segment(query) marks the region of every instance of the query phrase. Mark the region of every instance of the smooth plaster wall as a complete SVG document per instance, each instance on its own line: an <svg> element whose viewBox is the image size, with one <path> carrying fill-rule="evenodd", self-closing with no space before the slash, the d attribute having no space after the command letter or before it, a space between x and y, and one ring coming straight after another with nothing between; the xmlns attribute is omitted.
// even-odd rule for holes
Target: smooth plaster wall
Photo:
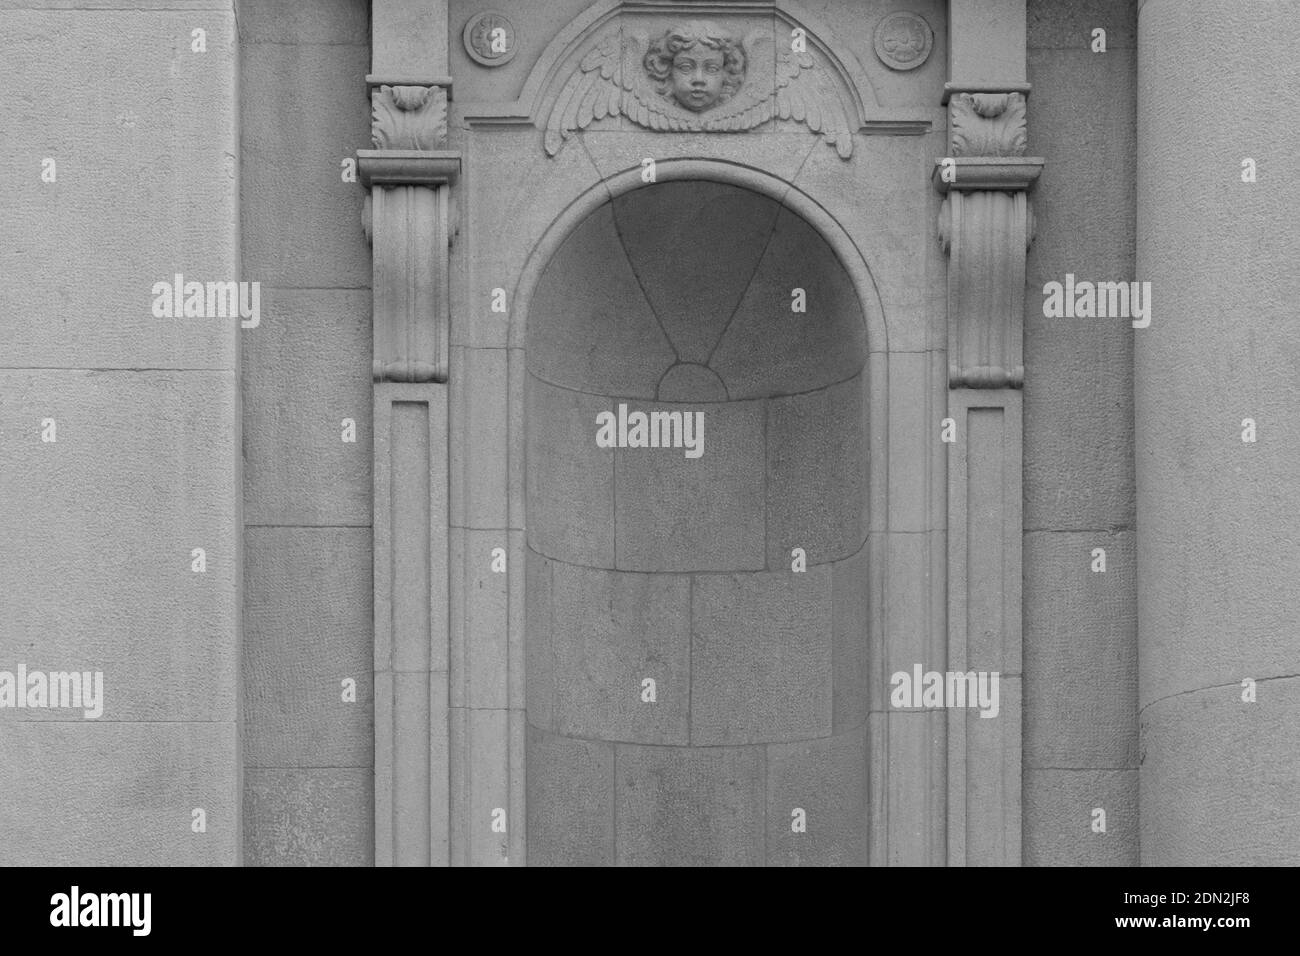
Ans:
<svg viewBox="0 0 1300 956"><path fill-rule="evenodd" d="M527 662L529 862L533 865L839 864L866 863L866 510L865 323L849 278L817 232L771 199L718 183L676 182L637 189L596 210L571 233L543 273L529 313L527 360ZM678 448L598 448L595 416L622 403L632 410L703 413L703 455L691 460ZM808 834L794 834L789 823L795 806L809 813ZM807 290L808 312L792 313L790 289ZM807 572L790 571L793 547L807 551ZM656 680L656 701L640 697L645 677Z"/></svg>
<svg viewBox="0 0 1300 956"><path fill-rule="evenodd" d="M243 364L245 571L243 666L245 863L249 865L370 865L374 857L371 506L371 257L360 223L364 190L342 179L340 161L369 145L370 121L364 77L370 64L368 6L365 0L314 0L309 4L243 0L238 5L240 35L242 248L245 274L263 282L263 321L241 338ZM356 703L343 702L341 680L356 679ZM356 443L342 442L343 419L356 422Z"/></svg>
<svg viewBox="0 0 1300 956"><path fill-rule="evenodd" d="M1125 319L1060 319L1043 317L1043 285L1073 272L1078 279L1125 281L1146 277L1134 275L1136 89L1135 8L1131 0L1087 0L1077 3L1031 0L1028 6L1029 154L1046 158L1046 166L1031 195L1037 222L1036 237L1028 253L1025 309L1024 540L1024 862L1028 865L1135 865L1137 861L1137 665L1132 329ZM1095 26L1107 30L1107 53L1093 53L1089 47ZM1094 548L1106 549L1106 573L1090 571ZM1093 808L1106 810L1107 833L1091 830Z"/></svg>
<svg viewBox="0 0 1300 956"><path fill-rule="evenodd" d="M80 710L0 710L0 865L229 865L239 862L238 661L240 561L236 336L238 319L160 319L152 314L153 284L181 273L190 281L240 280L237 231L236 23L229 3L172 0L79 8L33 0L0 8L0 62L5 72L0 200L0 448L0 669L103 672L103 716L86 720ZM191 50L191 30L206 30L206 53ZM191 571L191 550L206 551L206 572ZM44 419L56 420L56 442L42 442ZM41 181L44 158L55 160L56 181ZM206 813L205 832L193 831L195 807Z"/></svg>

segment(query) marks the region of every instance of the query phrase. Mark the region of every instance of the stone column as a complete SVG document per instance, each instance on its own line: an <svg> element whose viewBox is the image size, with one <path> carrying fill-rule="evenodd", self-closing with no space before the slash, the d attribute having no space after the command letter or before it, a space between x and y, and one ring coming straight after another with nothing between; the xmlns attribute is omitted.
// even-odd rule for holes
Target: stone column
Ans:
<svg viewBox="0 0 1300 956"><path fill-rule="evenodd" d="M6 171L0 235L0 673L0 866L210 866L239 864L241 851L240 654L242 554L239 338L264 335L276 321L256 267L240 271L238 31L230 2L83 4L27 0L0 5L0 56L7 88L0 162ZM240 317L219 289L241 281L257 316ZM24 702L16 708L13 681L25 669ZM68 679L46 687L50 672Z"/></svg>
<svg viewBox="0 0 1300 956"><path fill-rule="evenodd" d="M1300 855L1300 614L1296 600L1300 571L1300 419L1296 360L1300 353L1300 182L1299 178L1300 24L1294 4L1224 0L1145 0L1139 11L1137 278L1151 283L1150 325L1134 329L1141 753L1141 856L1143 865L1296 865Z"/></svg>
<svg viewBox="0 0 1300 956"><path fill-rule="evenodd" d="M944 92L949 111L949 156L938 159L932 180L945 197L940 217L940 238L950 257L948 288L949 433L948 482L948 671L998 673L1000 702L996 716L985 717L973 706L948 710L948 865L1020 865L1021 857L1021 609L1023 310L1026 250L1032 238L1032 216L1026 192L1041 170L1043 161L1026 157L1025 0L952 0L950 7L950 81ZM925 666L941 671L939 661Z"/></svg>
<svg viewBox="0 0 1300 956"><path fill-rule="evenodd" d="M451 857L448 548L448 225L450 190L460 171L459 155L447 150L446 3L426 0L374 0L372 74L366 78L371 92L373 150L358 151L358 172L369 191L366 227L373 247L374 409L374 551L376 794L376 865L448 865Z"/></svg>

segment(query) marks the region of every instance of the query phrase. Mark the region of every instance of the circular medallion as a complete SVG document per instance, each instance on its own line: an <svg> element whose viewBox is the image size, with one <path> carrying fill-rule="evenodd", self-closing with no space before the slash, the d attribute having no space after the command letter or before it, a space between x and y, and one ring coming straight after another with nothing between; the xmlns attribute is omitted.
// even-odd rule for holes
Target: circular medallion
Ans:
<svg viewBox="0 0 1300 956"><path fill-rule="evenodd" d="M874 37L875 50L881 61L892 69L901 71L914 69L922 65L930 54L933 44L933 32L926 20L912 12L896 12L883 18L876 29Z"/></svg>
<svg viewBox="0 0 1300 956"><path fill-rule="evenodd" d="M463 37L467 53L479 64L491 67L503 65L511 60L515 54L517 46L514 26L506 16L494 11L484 11L470 20L465 27Z"/></svg>

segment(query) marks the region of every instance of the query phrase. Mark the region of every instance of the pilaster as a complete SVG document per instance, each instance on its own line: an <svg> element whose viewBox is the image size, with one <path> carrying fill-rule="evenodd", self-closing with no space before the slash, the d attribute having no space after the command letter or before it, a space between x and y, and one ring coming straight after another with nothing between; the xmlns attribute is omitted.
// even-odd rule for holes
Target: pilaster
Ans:
<svg viewBox="0 0 1300 956"><path fill-rule="evenodd" d="M1023 312L1026 251L1034 233L1028 191L1043 167L1043 160L1025 157L1028 84L1024 82L1025 0L951 0L950 59L952 78L943 95L949 110L949 154L936 161L932 182L943 195L938 234L948 258L948 408L953 440L948 447L948 671L998 673L1000 690L997 716L985 716L978 708L954 707L947 712L948 865L1021 865L1021 613Z"/></svg>
<svg viewBox="0 0 1300 956"><path fill-rule="evenodd" d="M449 375L449 238L452 190L460 171L460 156L447 147L446 2L375 0L372 12L373 73L366 78L371 97L373 149L357 151L358 171L367 195L364 224L373 249L374 504L376 865L449 865L453 857L449 597L448 379Z"/></svg>

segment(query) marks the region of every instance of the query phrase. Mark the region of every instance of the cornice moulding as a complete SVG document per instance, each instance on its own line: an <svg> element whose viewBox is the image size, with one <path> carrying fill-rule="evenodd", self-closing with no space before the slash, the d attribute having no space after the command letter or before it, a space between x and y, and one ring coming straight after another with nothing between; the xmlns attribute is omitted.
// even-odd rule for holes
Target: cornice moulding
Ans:
<svg viewBox="0 0 1300 956"><path fill-rule="evenodd" d="M1040 157L951 157L937 160L931 178L938 192L988 190L1013 192L1027 190L1039 176L1045 164L1045 159ZM953 182L945 181L942 174L946 161L955 165L956 174Z"/></svg>
<svg viewBox="0 0 1300 956"><path fill-rule="evenodd" d="M455 151L394 150L357 150L359 178L364 186L428 186L449 185L455 183L459 176L461 168L461 154Z"/></svg>

